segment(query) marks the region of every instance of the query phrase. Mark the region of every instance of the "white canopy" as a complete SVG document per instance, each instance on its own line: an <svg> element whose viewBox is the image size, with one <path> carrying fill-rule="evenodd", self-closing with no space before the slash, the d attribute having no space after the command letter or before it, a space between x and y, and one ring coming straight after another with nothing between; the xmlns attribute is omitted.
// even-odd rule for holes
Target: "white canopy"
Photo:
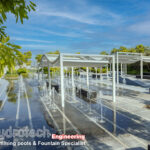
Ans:
<svg viewBox="0 0 150 150"><path fill-rule="evenodd" d="M142 56L142 58L143 62L147 62L150 63L150 56Z"/></svg>
<svg viewBox="0 0 150 150"><path fill-rule="evenodd" d="M48 68L48 70L49 86L51 82L50 75L50 67L60 67L60 71L61 87L61 95L62 107L66 106L65 105L65 100L64 79L64 67L72 67L72 71L73 69L73 67L101 67L101 66L106 65L110 63L112 64L112 71L113 75L112 86L113 93L112 98L113 96L113 101L115 102L116 91L115 86L115 56L113 55L102 55L84 54L62 54L62 53L58 55L52 54L47 54L43 55L41 59L40 66L43 67L47 66ZM87 69L87 78L88 76L88 68ZM72 78L73 76L73 70L72 72Z"/></svg>
<svg viewBox="0 0 150 150"><path fill-rule="evenodd" d="M150 56L143 56L142 53L135 53L123 52L119 52L117 53L118 57L118 63L127 64L131 64L142 60L144 62L150 62ZM116 58L116 63L117 61L117 56Z"/></svg>
<svg viewBox="0 0 150 150"><path fill-rule="evenodd" d="M116 59L116 63L118 60L118 63L126 64L130 64L140 61L142 57L142 54L140 53L136 53L122 52L117 52L118 57L117 55Z"/></svg>
<svg viewBox="0 0 150 150"><path fill-rule="evenodd" d="M116 55L117 72L117 84L119 84L119 64L121 64L121 75L122 73L122 64L130 64L140 61L140 74L142 80L143 78L143 62L150 62L150 57L148 56L143 56L143 54L141 53L137 53L121 52L117 52ZM127 71L127 67L126 65L126 69Z"/></svg>
<svg viewBox="0 0 150 150"><path fill-rule="evenodd" d="M60 55L62 56L63 66L66 67L99 67L103 65L105 65L111 63L112 63L112 57L114 56L110 55L99 55L83 54L62 54L58 55L52 54L45 54L44 56L43 54L41 61L40 66L43 66L42 67L50 65L50 67L59 67L60 65Z"/></svg>

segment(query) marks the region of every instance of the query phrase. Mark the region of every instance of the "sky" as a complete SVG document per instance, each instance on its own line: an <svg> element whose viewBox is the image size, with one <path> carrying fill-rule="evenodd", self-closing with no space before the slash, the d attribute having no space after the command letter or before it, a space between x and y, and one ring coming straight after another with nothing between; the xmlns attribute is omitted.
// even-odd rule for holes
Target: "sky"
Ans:
<svg viewBox="0 0 150 150"><path fill-rule="evenodd" d="M148 0L31 0L38 5L35 12L30 12L29 16L29 20L25 20L23 25L19 21L16 25L15 17L11 14L8 14L8 18L6 23L7 27L6 32L11 37L11 42L22 46L22 51L27 51L31 50L34 56L38 54L43 54L47 52L58 50L63 53L75 53L77 52L93 54L97 54L104 50L110 52L114 48L118 48L121 46L134 47L138 44L143 44L150 47L150 1Z"/></svg>

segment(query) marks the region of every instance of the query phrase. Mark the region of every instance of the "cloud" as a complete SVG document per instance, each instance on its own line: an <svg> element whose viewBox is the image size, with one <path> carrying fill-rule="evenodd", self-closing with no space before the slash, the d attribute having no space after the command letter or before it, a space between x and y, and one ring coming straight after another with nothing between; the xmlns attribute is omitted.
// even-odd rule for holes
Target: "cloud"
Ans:
<svg viewBox="0 0 150 150"><path fill-rule="evenodd" d="M37 49L42 48L44 49L45 48L50 48L51 45L47 45L37 44L22 44L20 45L24 48L36 48L34 49L39 48Z"/></svg>
<svg viewBox="0 0 150 150"><path fill-rule="evenodd" d="M29 20L25 21L23 25L16 23L10 15L7 30L9 35L14 37L13 39L18 45L22 44L24 49L30 49L34 51L38 50L42 52L44 50L49 51L53 51L57 49L61 50L63 52L74 52L79 50L83 53L93 53L100 52L100 50L107 50L122 45L133 46L140 43L149 45L150 28L149 13L148 9L150 10L147 4L147 9L141 6L146 3L142 1L140 3L130 2L130 0L122 1L117 2L117 3L105 1L83 0L41 0L34 0L38 7L37 12L30 12Z"/></svg>
<svg viewBox="0 0 150 150"><path fill-rule="evenodd" d="M92 25L110 25L115 24L115 21L117 21L117 23L121 22L122 18L120 14L117 14L105 8L102 8L99 4L99 6L88 4L87 1L78 2L73 1L69 1L71 2L71 8L73 5L73 8L71 10L70 7L68 0L67 3L64 8L61 4L60 2L59 5L56 3L52 3L48 2L47 4L49 7L45 6L47 5L39 4L39 8L37 12L38 15L50 17L57 17L63 19L67 19L73 21L77 21L75 22L82 23Z"/></svg>
<svg viewBox="0 0 150 150"><path fill-rule="evenodd" d="M41 44L20 44L23 48L24 49L29 49L34 50L41 49L41 51L44 50L49 51L62 50L66 49L66 46L62 45L58 45L46 44L47 45L43 44L45 45Z"/></svg>
<svg viewBox="0 0 150 150"><path fill-rule="evenodd" d="M53 43L53 41L41 40L28 38L15 37L11 37L11 40L19 41L23 41L24 43L24 41L31 42L44 43Z"/></svg>
<svg viewBox="0 0 150 150"><path fill-rule="evenodd" d="M91 25L112 25L116 23L111 21L114 20L118 20L119 23L121 19L121 17L120 16L113 13L103 11L102 13L96 14L95 15L97 16L92 16L88 14L76 13L69 12L53 11L54 12L50 11L42 11L44 12L39 12L39 15L42 15L54 17L60 17L66 19L68 19L82 23L88 24Z"/></svg>
<svg viewBox="0 0 150 150"><path fill-rule="evenodd" d="M75 37L73 38L78 37L82 36L82 35L77 33L71 32L64 33L52 31L47 29L38 29L38 31L43 32L48 34L52 34L57 36L70 37Z"/></svg>
<svg viewBox="0 0 150 150"><path fill-rule="evenodd" d="M61 17L72 20L77 21L81 23L84 23L93 25L98 24L97 20L92 19L84 16L78 15L80 14L75 14L68 12L41 12L38 14L49 16Z"/></svg>
<svg viewBox="0 0 150 150"><path fill-rule="evenodd" d="M131 31L141 34L150 35L150 21L145 21L143 22L137 23L130 26L129 27L128 29Z"/></svg>

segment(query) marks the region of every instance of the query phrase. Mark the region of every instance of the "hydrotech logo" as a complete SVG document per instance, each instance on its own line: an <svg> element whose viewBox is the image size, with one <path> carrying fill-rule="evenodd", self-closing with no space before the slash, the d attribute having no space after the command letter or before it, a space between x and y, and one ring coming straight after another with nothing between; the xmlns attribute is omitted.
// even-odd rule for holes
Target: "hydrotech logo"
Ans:
<svg viewBox="0 0 150 150"><path fill-rule="evenodd" d="M11 138L18 137L22 138L24 137L29 138L27 137L36 138L34 137L43 138L47 138L45 137L50 138L51 136L51 134L49 130L44 127L46 126L43 126L43 129L31 129L28 127L27 126L23 128L19 129L13 129L11 126L7 129L1 129L0 132L0 138Z"/></svg>

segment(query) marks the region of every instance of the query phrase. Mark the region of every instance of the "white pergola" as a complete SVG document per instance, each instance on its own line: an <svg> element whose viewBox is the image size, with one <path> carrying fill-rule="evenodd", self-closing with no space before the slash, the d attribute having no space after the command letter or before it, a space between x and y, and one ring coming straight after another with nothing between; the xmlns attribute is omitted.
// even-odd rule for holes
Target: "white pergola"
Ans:
<svg viewBox="0 0 150 150"><path fill-rule="evenodd" d="M140 61L140 75L142 80L143 78L143 62L150 62L150 57L148 56L143 56L143 55L142 53L138 53L122 52L117 52L116 55L116 60L117 70L116 68L117 74L117 84L119 84L119 63L121 66L121 76L122 74L122 69L124 64L125 66L125 70L127 70L127 64L132 64L136 62Z"/></svg>
<svg viewBox="0 0 150 150"><path fill-rule="evenodd" d="M113 90L112 98L114 103L116 100L116 94L115 77L115 56L113 55L102 55L84 54L64 54L62 53L58 55L52 54L46 54L42 56L40 64L40 67L48 67L48 74L49 86L51 82L50 72L50 68L53 67L60 67L60 71L61 91L61 97L62 107L65 107L65 103L64 100L65 96L64 85L64 67L71 67L72 69L72 83L74 79L73 70L74 67L87 67L87 80L88 78L88 67L101 67L105 65L112 64L112 71L113 75L112 80L112 92Z"/></svg>

